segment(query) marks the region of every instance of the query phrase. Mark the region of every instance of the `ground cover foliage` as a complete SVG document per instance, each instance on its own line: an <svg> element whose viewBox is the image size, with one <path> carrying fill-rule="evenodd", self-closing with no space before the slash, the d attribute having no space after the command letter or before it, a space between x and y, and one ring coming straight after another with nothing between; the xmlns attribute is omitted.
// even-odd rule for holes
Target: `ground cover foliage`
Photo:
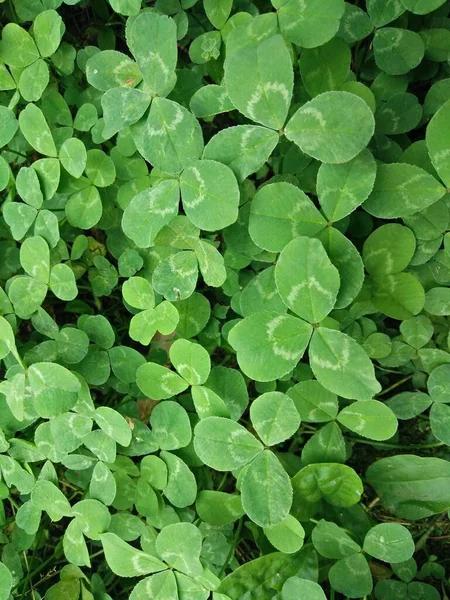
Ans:
<svg viewBox="0 0 450 600"><path fill-rule="evenodd" d="M450 490L450 236L450 30L449 3L442 0L254 0L160 0L147 6L139 0L8 0L2 4L0 54L0 548L0 599L94 600L315 600L350 598L386 600L435 600L447 597Z"/></svg>

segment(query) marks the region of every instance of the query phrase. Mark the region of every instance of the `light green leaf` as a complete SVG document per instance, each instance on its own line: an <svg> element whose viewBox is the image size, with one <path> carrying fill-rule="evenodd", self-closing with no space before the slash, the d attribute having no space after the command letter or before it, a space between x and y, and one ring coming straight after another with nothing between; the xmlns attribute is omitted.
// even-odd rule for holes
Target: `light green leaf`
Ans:
<svg viewBox="0 0 450 600"><path fill-rule="evenodd" d="M228 112L234 109L234 107L230 100L224 87L212 84L210 85L206 85L198 89L191 98L189 105L191 112L198 118L207 118L224 112Z"/></svg>
<svg viewBox="0 0 450 600"><path fill-rule="evenodd" d="M195 248L195 252L203 279L208 286L215 287L221 287L227 278L227 273L222 255L215 246L203 240L200 240Z"/></svg>
<svg viewBox="0 0 450 600"><path fill-rule="evenodd" d="M65 516L72 516L72 510L70 504L64 495L55 484L46 480L42 479L37 481L31 493L31 498L35 507L47 513L52 521L59 521Z"/></svg>
<svg viewBox="0 0 450 600"><path fill-rule="evenodd" d="M10 324L4 317L0 315L0 355L3 359L9 352L13 354L18 361L19 357L15 341L14 333Z"/></svg>
<svg viewBox="0 0 450 600"><path fill-rule="evenodd" d="M229 419L218 417L209 417L199 421L194 430L194 445L196 453L205 464L219 471L230 471L238 468L252 461L263 449L262 444L248 431L241 425Z"/></svg>
<svg viewBox="0 0 450 600"><path fill-rule="evenodd" d="M48 284L50 273L50 252L46 241L42 238L38 236L34 236L26 239L21 246L20 251L20 262L25 272L32 277L44 283Z"/></svg>
<svg viewBox="0 0 450 600"><path fill-rule="evenodd" d="M198 269L197 260L194 252L190 251L183 251L170 255L158 264L153 274L152 283L154 290L165 297L168 301L174 301L187 298L194 292L198 276Z"/></svg>
<svg viewBox="0 0 450 600"><path fill-rule="evenodd" d="M238 125L229 127L220 131L209 140L203 152L203 158L218 161L228 166L234 173L240 183L251 174L259 170L269 158L279 140L279 133L265 127L249 125Z"/></svg>
<svg viewBox="0 0 450 600"><path fill-rule="evenodd" d="M321 556L330 559L339 559L359 553L361 550L360 546L345 532L345 530L334 523L321 519L314 528L312 534L312 540L314 547Z"/></svg>
<svg viewBox="0 0 450 600"><path fill-rule="evenodd" d="M272 252L280 252L292 240L300 235L311 236L318 232L326 226L326 221L310 199L299 188L289 183L281 182L261 186L252 199L249 223L249 232L252 239L259 247Z"/></svg>
<svg viewBox="0 0 450 600"><path fill-rule="evenodd" d="M285 132L288 139L296 143L303 152L324 163L344 163L356 157L368 144L374 132L375 123L373 114L366 102L357 96L348 92L340 91L330 91L319 95L299 108L287 124Z"/></svg>
<svg viewBox="0 0 450 600"><path fill-rule="evenodd" d="M204 6L205 12L209 20L214 27L218 29L221 29L227 20L230 14L233 4L232 0L204 0Z"/></svg>
<svg viewBox="0 0 450 600"><path fill-rule="evenodd" d="M18 88L24 100L31 102L38 101L43 94L49 82L50 76L48 67L44 60L40 59L39 60L30 65L23 70L20 76Z"/></svg>
<svg viewBox="0 0 450 600"><path fill-rule="evenodd" d="M16 118L12 110L2 105L0 107L0 147L4 146L10 142L16 133L19 127L19 123Z"/></svg>
<svg viewBox="0 0 450 600"><path fill-rule="evenodd" d="M448 378L450 375L450 365L444 364L433 369L427 381L427 389L434 402L442 403L450 403L450 391L448 388Z"/></svg>
<svg viewBox="0 0 450 600"><path fill-rule="evenodd" d="M278 291L286 306L300 317L311 323L319 323L329 314L335 304L340 285L340 278L337 270L331 262L321 242L317 239L305 237L297 237L288 244L281 252L275 268L275 279Z"/></svg>
<svg viewBox="0 0 450 600"><path fill-rule="evenodd" d="M148 119L132 127L133 137L139 151L145 159L158 169L168 174L177 174L189 166L199 158L203 150L203 136L201 128L195 117L186 109L176 102L158 97L152 103Z"/></svg>
<svg viewBox="0 0 450 600"><path fill-rule="evenodd" d="M304 48L314 48L322 45L332 39L339 29L340 20L344 13L344 0L325 0L318 6L315 0L289 0L285 3L281 0L273 0L272 3L277 10L279 26L282 34L288 40Z"/></svg>
<svg viewBox="0 0 450 600"><path fill-rule="evenodd" d="M122 294L125 301L132 307L144 310L153 308L155 304L155 301L153 289L149 281L143 277L138 276L134 277L131 277L124 282L122 286Z"/></svg>
<svg viewBox="0 0 450 600"><path fill-rule="evenodd" d="M36 44L42 57L48 57L55 53L59 46L65 27L61 16L54 10L46 10L38 14L33 24L33 33Z"/></svg>
<svg viewBox="0 0 450 600"><path fill-rule="evenodd" d="M332 566L329 572L329 578L331 586L333 589L349 598L360 598L368 595L372 592L373 586L372 575L366 559L362 554L355 554L340 560Z"/></svg>
<svg viewBox="0 0 450 600"><path fill-rule="evenodd" d="M432 118L427 127L426 134L426 144L431 161L436 170L446 186L450 186L450 168L448 162L450 155L450 135L448 132L448 125L450 121L450 101L442 105Z"/></svg>
<svg viewBox="0 0 450 600"><path fill-rule="evenodd" d="M139 367L136 372L136 382L141 391L153 400L158 400L170 398L184 391L188 387L188 383L176 373L156 363L149 362Z"/></svg>
<svg viewBox="0 0 450 600"><path fill-rule="evenodd" d="M409 216L426 208L441 198L445 192L445 188L430 174L417 166L399 163L392 164L378 164L377 174L373 191L363 205L364 209L372 215L384 219L390 219Z"/></svg>
<svg viewBox="0 0 450 600"><path fill-rule="evenodd" d="M137 549L127 543L113 533L103 533L100 537L107 563L112 572L121 577L134 577L165 570L167 566L156 558Z"/></svg>
<svg viewBox="0 0 450 600"><path fill-rule="evenodd" d="M425 47L423 40L418 33L404 29L389 27L384 27L376 31L373 42L374 56L377 66L385 72L391 75L402 75L415 68L421 61L424 55Z"/></svg>
<svg viewBox="0 0 450 600"><path fill-rule="evenodd" d="M326 597L320 585L312 581L306 579L302 579L298 577L290 577L283 586L282 595L282 600L326 600Z"/></svg>
<svg viewBox="0 0 450 600"><path fill-rule="evenodd" d="M20 69L26 67L39 59L39 52L31 36L21 27L15 23L9 22L4 27L2 31L2 39L0 42L0 59L8 65Z"/></svg>
<svg viewBox="0 0 450 600"><path fill-rule="evenodd" d="M21 112L19 116L19 123L20 129L26 139L31 146L40 153L52 157L56 157L57 153L52 134L45 118L41 110L36 105L29 103Z"/></svg>
<svg viewBox="0 0 450 600"><path fill-rule="evenodd" d="M338 403L337 396L321 385L318 381L312 380L307 380L299 383L289 389L287 393L293 399L302 421L318 423L332 421L338 413Z"/></svg>
<svg viewBox="0 0 450 600"><path fill-rule="evenodd" d="M408 560L413 556L415 549L414 541L408 529L402 525L395 523L380 523L369 530L364 540L364 551L379 560L391 563L400 563Z"/></svg>
<svg viewBox="0 0 450 600"><path fill-rule="evenodd" d="M191 440L192 435L190 422L187 411L178 403L171 401L166 401L158 404L152 411L150 418L150 423L155 440L159 447L163 450L175 450L187 446Z"/></svg>
<svg viewBox="0 0 450 600"><path fill-rule="evenodd" d="M16 177L16 188L19 195L26 203L36 209L40 209L43 203L43 196L40 185L38 175L34 169L30 167L22 167Z"/></svg>
<svg viewBox="0 0 450 600"><path fill-rule="evenodd" d="M180 194L178 181L172 179L168 179L144 190L137 194L131 201L126 208L122 220L122 225L124 233L140 248L147 248L153 245L156 236L162 228L172 220L177 214Z"/></svg>
<svg viewBox="0 0 450 600"><path fill-rule="evenodd" d="M179 600L176 578L172 570L167 570L153 575L144 579L137 584L131 593L129 600L146 600L149 598L156 600Z"/></svg>
<svg viewBox="0 0 450 600"><path fill-rule="evenodd" d="M110 157L105 153L102 150L94 148L87 151L86 174L87 177L92 184L98 187L107 187L114 182L116 175L116 171L114 163Z"/></svg>
<svg viewBox="0 0 450 600"><path fill-rule="evenodd" d="M375 160L369 150L365 149L353 159L343 164L322 164L319 169L317 177L317 193L321 207L330 221L338 221L351 213L366 200L373 188L377 168Z"/></svg>
<svg viewBox="0 0 450 600"><path fill-rule="evenodd" d="M406 9L402 1L394 0L367 0L367 10L371 20L376 27L379 28L391 22L404 13Z"/></svg>
<svg viewBox="0 0 450 600"><path fill-rule="evenodd" d="M85 146L82 141L76 138L68 138L62 145L59 152L59 158L64 169L71 175L76 178L80 178L86 168L87 155Z"/></svg>
<svg viewBox="0 0 450 600"><path fill-rule="evenodd" d="M188 575L195 576L201 575L203 569L199 560L202 547L202 535L199 529L194 525L190 523L175 523L170 524L163 528L156 538L155 549L160 558L166 562L171 567Z"/></svg>
<svg viewBox="0 0 450 600"><path fill-rule="evenodd" d="M101 199L97 187L90 185L80 191L73 194L69 199L65 207L65 211L68 222L73 226L83 229L89 229L95 226L99 221L102 215L103 209Z"/></svg>
<svg viewBox="0 0 450 600"><path fill-rule="evenodd" d="M435 10L445 3L445 0L401 0L403 6L406 9L417 15L422 15L427 14Z"/></svg>
<svg viewBox="0 0 450 600"><path fill-rule="evenodd" d="M80 383L76 376L64 367L55 363L50 363L42 362L31 365L28 370L29 381L33 398L34 406L39 415L45 418L53 417L68 411L75 405L78 399L78 393L80 389Z"/></svg>
<svg viewBox="0 0 450 600"><path fill-rule="evenodd" d="M184 211L193 224L206 231L213 231L225 228L237 220L240 195L238 184L236 179L230 168L220 162L203 159L193 163L182 173L180 183L182 200Z"/></svg>
<svg viewBox="0 0 450 600"><path fill-rule="evenodd" d="M415 276L409 273L399 273L391 275L387 275L378 279L372 286L372 303L379 311L394 319L402 320L407 319L417 314L424 308L425 300L425 295L424 288Z"/></svg>
<svg viewBox="0 0 450 600"><path fill-rule="evenodd" d="M391 409L381 402L374 400L356 402L344 408L337 417L337 420L343 425L352 431L364 437L380 441L390 439L396 433L398 425L397 420Z"/></svg>
<svg viewBox="0 0 450 600"><path fill-rule="evenodd" d="M73 270L66 264L60 263L53 267L50 274L49 287L56 296L62 300L67 301L73 300L77 296L78 291Z"/></svg>
<svg viewBox="0 0 450 600"><path fill-rule="evenodd" d="M84 535L93 540L100 540L100 534L108 530L111 518L108 508L102 503L94 499L87 499L77 502L72 508L72 513L79 525Z"/></svg>
<svg viewBox="0 0 450 600"><path fill-rule="evenodd" d="M319 382L330 391L345 398L364 400L369 400L376 394L381 391L381 387L375 377L373 365L368 356L358 343L344 333L334 330L320 327L314 331L309 351L311 367Z"/></svg>
<svg viewBox="0 0 450 600"><path fill-rule="evenodd" d="M176 81L175 70L178 56L177 39L177 30L175 22L172 18L153 12L141 12L131 23L131 26L127 28L127 41L130 49L135 58L143 77L146 89L153 95L166 96L174 86Z"/></svg>
<svg viewBox="0 0 450 600"><path fill-rule="evenodd" d="M292 488L290 479L277 457L269 450L263 450L250 464L245 470L241 483L242 505L247 515L258 525L265 528L279 524L285 520L289 513L292 503Z"/></svg>
<svg viewBox="0 0 450 600"><path fill-rule="evenodd" d="M205 348L199 344L182 339L178 339L170 347L169 355L171 363L181 376L191 385L200 385L204 384L208 377L210 372L211 366L210 356Z"/></svg>
<svg viewBox="0 0 450 600"><path fill-rule="evenodd" d="M386 275L395 273L399 273L407 267L413 257L416 247L416 240L412 231L408 228L396 223L389 223L374 230L368 237L364 243L363 250L363 258L365 267L368 272L375 277L382 278Z"/></svg>
<svg viewBox="0 0 450 600"><path fill-rule="evenodd" d="M78 521L74 519L70 522L65 530L63 538L63 544L64 554L67 560L72 564L80 567L85 566L90 567L91 565L88 548Z"/></svg>
<svg viewBox="0 0 450 600"><path fill-rule="evenodd" d="M258 381L270 381L284 376L296 365L301 358L308 344L312 331L311 325L294 317L273 312L262 311L245 318L232 328L228 336L228 341L236 352L239 365L244 373L249 377Z"/></svg>
<svg viewBox="0 0 450 600"><path fill-rule="evenodd" d="M89 83L95 88L104 92L112 88L121 87L134 87L142 80L142 75L136 63L123 53L113 50L106 50L92 55L86 63L86 76Z"/></svg>
<svg viewBox="0 0 450 600"><path fill-rule="evenodd" d="M126 127L135 123L142 117L149 106L151 99L148 94L138 89L123 87L119 87L110 89L103 94L101 101L103 112L104 124L103 135L105 139L108 139Z"/></svg>
<svg viewBox="0 0 450 600"><path fill-rule="evenodd" d="M116 481L107 465L99 461L94 468L89 486L89 496L94 499L98 500L107 506L113 503L116 495Z"/></svg>
<svg viewBox="0 0 450 600"><path fill-rule="evenodd" d="M196 509L199 516L206 523L215 526L220 526L232 523L241 517L244 513L240 496L236 494L230 494L218 491L208 490L203 490L199 492L196 501Z"/></svg>
<svg viewBox="0 0 450 600"><path fill-rule="evenodd" d="M445 287L433 287L427 291L425 295L425 311L432 315L441 316L446 316L450 314L450 289Z"/></svg>
<svg viewBox="0 0 450 600"><path fill-rule="evenodd" d="M180 508L184 508L194 503L197 493L197 487L196 480L192 472L183 460L170 452L162 451L160 456L166 464L168 471L168 483L163 492L166 497L173 506Z"/></svg>
<svg viewBox="0 0 450 600"><path fill-rule="evenodd" d="M280 392L267 392L254 400L251 405L250 410L250 417L253 425L258 435L266 446L272 446L280 443L293 436L300 425L300 417L293 401L290 397Z"/></svg>
<svg viewBox="0 0 450 600"><path fill-rule="evenodd" d="M119 444L126 447L130 444L131 438L131 430L129 424L123 416L115 410L106 406L100 406L95 412L93 416L96 423L103 431L107 435Z"/></svg>
<svg viewBox="0 0 450 600"><path fill-rule="evenodd" d="M48 288L46 284L30 277L25 276L21 277L16 277L9 286L8 291L8 296L14 307L14 312L21 318L28 319L41 305L47 294Z"/></svg>
<svg viewBox="0 0 450 600"><path fill-rule="evenodd" d="M284 553L289 554L297 552L303 545L305 536L305 532L301 524L292 515L288 515L281 523L273 526L264 528L264 533L272 545L278 550Z"/></svg>
<svg viewBox="0 0 450 600"><path fill-rule="evenodd" d="M258 46L243 48L227 57L224 65L225 75L225 85L231 101L238 110L251 120L277 130L282 128L286 119L290 104L293 87L293 72L291 58L287 49L286 44L279 34L262 41Z"/></svg>

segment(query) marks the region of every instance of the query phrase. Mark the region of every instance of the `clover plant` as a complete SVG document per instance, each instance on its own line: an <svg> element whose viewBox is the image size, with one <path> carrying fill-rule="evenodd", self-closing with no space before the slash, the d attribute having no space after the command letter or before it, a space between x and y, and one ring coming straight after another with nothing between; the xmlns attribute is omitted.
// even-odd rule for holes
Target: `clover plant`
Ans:
<svg viewBox="0 0 450 600"><path fill-rule="evenodd" d="M0 0L0 600L332 600L355 598L382 600L436 600L449 598L450 421L450 3L443 0Z"/></svg>

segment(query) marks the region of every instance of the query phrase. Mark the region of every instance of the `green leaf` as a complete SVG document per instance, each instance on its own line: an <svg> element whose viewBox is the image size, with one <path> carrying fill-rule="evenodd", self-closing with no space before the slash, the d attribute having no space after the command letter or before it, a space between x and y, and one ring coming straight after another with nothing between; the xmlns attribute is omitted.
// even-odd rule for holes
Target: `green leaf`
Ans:
<svg viewBox="0 0 450 600"><path fill-rule="evenodd" d="M152 101L148 119L133 127L133 137L139 151L145 159L158 169L168 174L177 174L189 166L199 158L203 150L203 136L199 123L189 111L176 102L158 97Z"/></svg>
<svg viewBox="0 0 450 600"><path fill-rule="evenodd" d="M316 463L334 462L339 463L345 463L347 452L344 437L340 428L336 423L329 423L317 431L306 443L303 448L301 458L304 465Z"/></svg>
<svg viewBox="0 0 450 600"><path fill-rule="evenodd" d="M198 269L197 260L194 252L190 251L184 251L170 255L158 264L153 274L152 283L154 290L165 297L168 301L174 301L187 298L194 292L198 276Z"/></svg>
<svg viewBox="0 0 450 600"><path fill-rule="evenodd" d="M73 300L77 296L78 291L73 270L66 264L61 263L54 266L51 271L50 275L49 286L53 293L62 300L67 301Z"/></svg>
<svg viewBox="0 0 450 600"><path fill-rule="evenodd" d="M242 315L246 317L263 310L278 312L283 312L286 308L276 288L274 273L274 267L272 266L259 272L256 276L252 278L242 291L240 297L240 307Z"/></svg>
<svg viewBox="0 0 450 600"><path fill-rule="evenodd" d="M147 600L149 597L155 600L179 600L176 578L172 570L167 570L153 575L144 579L137 584L131 593L130 600Z"/></svg>
<svg viewBox="0 0 450 600"><path fill-rule="evenodd" d="M220 162L229 167L234 173L240 183L251 174L259 170L269 158L279 141L279 133L265 127L249 125L238 125L229 127L220 131L209 140L203 152L203 158Z"/></svg>
<svg viewBox="0 0 450 600"><path fill-rule="evenodd" d="M390 219L409 216L426 208L441 198L445 192L445 188L431 175L417 166L399 163L394 164L384 164L378 165L377 174L373 191L363 205L364 209L371 215L385 219Z"/></svg>
<svg viewBox="0 0 450 600"><path fill-rule="evenodd" d="M285 2L278 0L274 0L272 3L277 10L279 26L282 33L286 39L304 48L313 48L321 46L333 38L339 28L340 20L344 13L344 4L343 0L326 0L321 3L319 11L315 0L289 0Z"/></svg>
<svg viewBox="0 0 450 600"><path fill-rule="evenodd" d="M362 554L355 554L340 560L332 566L329 572L329 580L332 588L338 592L350 598L360 598L368 595L372 592L373 586L372 575L366 559Z"/></svg>
<svg viewBox="0 0 450 600"><path fill-rule="evenodd" d="M294 507L300 504L304 501L311 503L320 501L322 498L334 506L341 507L349 507L359 502L363 489L362 481L353 469L345 465L329 463L331 464L322 463L324 464L311 464L302 469L296 474L292 480L292 485L294 492Z"/></svg>
<svg viewBox="0 0 450 600"><path fill-rule="evenodd" d="M301 524L292 515L288 515L281 523L268 527L264 528L264 533L272 545L278 550L287 554L298 552L303 545L305 534L305 532Z"/></svg>
<svg viewBox="0 0 450 600"><path fill-rule="evenodd" d="M170 179L142 191L133 198L126 208L122 220L122 225L124 233L140 248L147 248L153 245L156 236L165 224L166 226L178 212L179 196L179 185L176 180Z"/></svg>
<svg viewBox="0 0 450 600"><path fill-rule="evenodd" d="M328 164L324 163L320 166L317 176L317 193L322 209L330 221L339 221L352 212L367 199L372 190L375 181L377 166L375 161L369 150L365 149L353 159L343 164Z"/></svg>
<svg viewBox="0 0 450 600"><path fill-rule="evenodd" d="M223 257L215 246L200 239L195 249L195 253L198 261L201 274L206 284L212 287L219 287L223 285L227 277L227 272L225 266Z"/></svg>
<svg viewBox="0 0 450 600"><path fill-rule="evenodd" d="M448 165L448 158L450 155L450 137L447 128L450 121L450 100L442 105L429 122L426 132L426 143L430 159L433 165L446 186L450 186L450 169Z"/></svg>
<svg viewBox="0 0 450 600"><path fill-rule="evenodd" d="M421 61L424 55L425 47L423 40L416 32L404 29L389 27L385 27L377 30L374 37L373 44L375 62L380 69L391 75L402 75L415 68Z"/></svg>
<svg viewBox="0 0 450 600"><path fill-rule="evenodd" d="M442 287L433 287L426 292L425 299L425 309L429 314L439 316L445 316L450 314L450 289Z"/></svg>
<svg viewBox="0 0 450 600"><path fill-rule="evenodd" d="M190 422L187 411L179 404L171 401L166 401L158 404L152 411L150 418L150 422L155 441L162 450L175 450L185 447L190 443L192 435Z"/></svg>
<svg viewBox="0 0 450 600"><path fill-rule="evenodd" d="M245 318L232 328L228 336L228 341L237 353L237 359L240 367L247 376L258 381L268 381L282 377L292 370L301 358L308 344L313 328L307 323L294 317L273 312L262 311Z"/></svg>
<svg viewBox="0 0 450 600"><path fill-rule="evenodd" d="M380 498L385 509L403 519L415 520L425 518L442 512L450 507L450 467L449 462L439 458L424 458L412 455L401 455L383 458L370 465L366 473L367 482L373 487Z"/></svg>
<svg viewBox="0 0 450 600"><path fill-rule="evenodd" d="M113 50L106 50L92 55L86 63L86 76L89 83L95 88L104 92L112 88L121 87L134 87L142 80L142 75L136 63L123 53Z"/></svg>
<svg viewBox="0 0 450 600"><path fill-rule="evenodd" d="M413 13L418 15L422 15L427 14L435 10L445 2L445 0L402 0L402 4L405 8Z"/></svg>
<svg viewBox="0 0 450 600"><path fill-rule="evenodd" d="M197 493L197 487L196 480L192 472L183 460L170 452L162 451L160 456L167 465L168 473L168 483L163 492L171 504L178 508L184 508L194 503Z"/></svg>
<svg viewBox="0 0 450 600"><path fill-rule="evenodd" d="M224 493L224 492L209 490L203 490L199 492L196 501L196 509L199 516L202 520L211 525L217 526L226 525L232 523L241 517L244 513L242 506L241 499L239 495Z"/></svg>
<svg viewBox="0 0 450 600"><path fill-rule="evenodd" d="M440 403L436 403L432 405L429 415L432 433L437 439L447 445L450 441L449 427L450 421L450 407L446 404Z"/></svg>
<svg viewBox="0 0 450 600"><path fill-rule="evenodd" d="M101 100L103 111L104 125L103 136L108 139L129 125L136 123L144 114L150 103L150 98L148 94L140 90L131 88L119 87L110 89L104 93Z"/></svg>
<svg viewBox="0 0 450 600"><path fill-rule="evenodd" d="M311 323L319 323L329 314L335 304L340 285L340 279L338 271L332 264L321 242L317 239L305 237L297 237L288 244L281 252L275 268L275 279L278 291L283 301L287 307L300 317Z"/></svg>
<svg viewBox="0 0 450 600"><path fill-rule="evenodd" d="M374 132L375 123L373 113L365 102L357 96L348 92L338 91L330 91L319 95L299 108L287 124L285 132L288 139L296 143L303 152L324 163L344 163L356 157L368 144Z"/></svg>
<svg viewBox="0 0 450 600"><path fill-rule="evenodd" d="M131 429L124 417L115 410L106 406L101 406L95 410L93 417L97 424L103 431L107 435L119 444L125 447L128 446L131 440Z"/></svg>
<svg viewBox="0 0 450 600"><path fill-rule="evenodd" d="M72 509L68 501L64 495L55 484L46 480L42 479L37 481L31 493L31 498L35 507L47 513L52 521L59 521L65 516L72 516Z"/></svg>
<svg viewBox="0 0 450 600"><path fill-rule="evenodd" d="M350 50L346 42L337 37L318 48L308 49L304 49L300 57L300 72L304 86L309 95L313 97L321 93L333 90L339 90L341 86L344 82L350 70L351 54Z"/></svg>
<svg viewBox="0 0 450 600"><path fill-rule="evenodd" d="M80 191L73 194L69 199L66 205L65 210L66 216L68 221L73 227L77 227L83 229L89 229L95 226L99 221L102 215L103 209L101 199L97 187L90 185Z"/></svg>
<svg viewBox="0 0 450 600"><path fill-rule="evenodd" d="M0 563L0 600L8 600L12 587L13 583L13 579L12 575L10 571L4 563Z"/></svg>
<svg viewBox="0 0 450 600"><path fill-rule="evenodd" d="M268 554L244 564L228 575L221 583L219 591L233 600L240 600L251 594L256 594L259 600L272 600L274 591L280 593L286 581L293 576L311 579L317 579L318 575L317 568L317 557L311 550L303 549L294 556L287 556L282 553L276 553Z"/></svg>
<svg viewBox="0 0 450 600"><path fill-rule="evenodd" d="M159 400L172 397L184 391L188 387L188 383L176 373L156 363L150 362L139 367L136 372L136 382L141 391L152 400Z"/></svg>
<svg viewBox="0 0 450 600"><path fill-rule="evenodd" d="M182 172L180 183L182 200L184 211L193 224L206 231L213 231L225 228L237 220L240 195L238 184L234 175L230 168L219 162L204 159L195 162Z"/></svg>
<svg viewBox="0 0 450 600"><path fill-rule="evenodd" d="M359 553L361 550L360 546L340 527L334 523L321 519L314 528L312 534L312 540L314 547L321 556L330 559L339 559Z"/></svg>
<svg viewBox="0 0 450 600"><path fill-rule="evenodd" d="M107 187L113 183L116 177L116 171L114 163L110 157L101 150L93 148L87 151L86 174L87 177L92 184L98 187Z"/></svg>
<svg viewBox="0 0 450 600"><path fill-rule="evenodd" d="M194 445L196 453L203 462L218 471L231 471L249 463L261 452L263 448L261 443L248 431L241 425L231 420L220 417L209 417L199 421L194 430Z"/></svg>
<svg viewBox="0 0 450 600"><path fill-rule="evenodd" d="M33 399L34 407L39 415L44 418L49 418L57 416L66 412L76 405L78 398L78 393L81 387L80 383L76 376L64 367L55 363L45 362L32 364L28 370L29 382Z"/></svg>
<svg viewBox="0 0 450 600"><path fill-rule="evenodd" d="M344 333L319 326L313 334L309 352L311 368L318 381L328 390L345 398L364 400L369 400L376 394L381 391L381 387L375 377L373 365L365 352L358 343Z"/></svg>
<svg viewBox="0 0 450 600"><path fill-rule="evenodd" d="M156 558L137 549L125 542L113 533L103 533L100 537L105 555L106 561L112 572L121 577L134 577L165 570L167 566Z"/></svg>
<svg viewBox="0 0 450 600"><path fill-rule="evenodd" d="M33 33L36 44L42 57L48 57L55 53L58 48L65 29L61 16L54 10L45 10L38 15L34 21L33 26Z"/></svg>
<svg viewBox="0 0 450 600"><path fill-rule="evenodd" d="M282 594L282 600L326 600L326 597L320 585L312 581L296 577L292 577L287 580L283 587Z"/></svg>
<svg viewBox="0 0 450 600"><path fill-rule="evenodd" d="M326 226L326 221L312 202L300 189L289 183L283 182L277 182L260 187L252 199L249 223L249 232L252 239L259 247L272 252L280 252L292 240L301 235L308 236L314 235Z"/></svg>
<svg viewBox="0 0 450 600"><path fill-rule="evenodd" d="M399 273L392 275L388 275L376 281L372 290L373 294L372 301L373 305L380 311L392 318L400 320L409 318L417 314L424 308L425 296L424 290L421 284L415 276L409 273Z"/></svg>
<svg viewBox="0 0 450 600"><path fill-rule="evenodd" d="M46 296L48 288L46 284L30 277L24 276L15 278L11 283L8 289L8 296L14 307L14 312L21 318L28 319L40 307Z"/></svg>
<svg viewBox="0 0 450 600"><path fill-rule="evenodd" d="M230 100L239 111L251 120L277 130L282 128L286 119L290 104L293 87L293 70L290 56L283 38L278 34L263 41L256 46L243 48L227 57L224 65L225 75L225 84Z"/></svg>
<svg viewBox="0 0 450 600"><path fill-rule="evenodd" d="M380 523L370 529L364 540L364 551L376 558L385 562L394 563L400 563L408 560L413 556L415 548L413 539L408 529L402 525L395 523Z"/></svg>
<svg viewBox="0 0 450 600"><path fill-rule="evenodd" d="M373 231L366 240L363 247L363 259L366 270L372 275L378 278L382 278L386 275L403 271L409 264L414 254L416 246L416 240L414 235L410 229L401 225L394 223L390 223L382 226Z"/></svg>
<svg viewBox="0 0 450 600"><path fill-rule="evenodd" d="M396 0L367 0L367 10L371 20L376 27L379 28L391 22L404 13L406 9L403 2L399 2Z"/></svg>
<svg viewBox="0 0 450 600"><path fill-rule="evenodd" d="M446 403L450 402L450 391L447 386L448 378L450 374L450 365L444 365L437 366L431 373L427 382L427 389L434 402L442 402Z"/></svg>
<svg viewBox="0 0 450 600"><path fill-rule="evenodd" d="M50 274L50 252L46 241L42 238L38 236L34 236L26 239L23 243L20 249L20 262L25 272L32 277L44 283L48 283Z"/></svg>
<svg viewBox="0 0 450 600"><path fill-rule="evenodd" d="M302 421L311 422L326 422L334 420L338 413L338 405L337 396L325 388L318 381L312 380L301 382L290 388L287 393L293 399Z"/></svg>
<svg viewBox="0 0 450 600"><path fill-rule="evenodd" d="M280 392L267 392L254 400L251 405L250 410L250 417L253 425L258 435L266 446L272 446L280 443L293 436L300 425L300 418L294 403L290 397Z"/></svg>
<svg viewBox="0 0 450 600"><path fill-rule="evenodd" d="M127 30L127 42L141 72L145 83L146 90L153 95L164 96L168 94L175 85L175 70L178 55L176 23L173 19L155 12L141 12L131 23Z"/></svg>
<svg viewBox="0 0 450 600"><path fill-rule="evenodd" d="M35 43L30 35L21 27L15 23L11 22L5 25L2 31L2 39L0 42L0 59L9 66L20 69L26 67L39 59L39 53Z"/></svg>
<svg viewBox="0 0 450 600"><path fill-rule="evenodd" d="M344 408L337 417L337 420L343 425L352 431L364 437L380 441L390 439L396 433L398 425L397 420L391 409L381 402L374 400L367 400L354 403Z"/></svg>
<svg viewBox="0 0 450 600"><path fill-rule="evenodd" d="M280 523L288 516L292 503L292 488L290 479L277 457L270 450L263 450L250 464L245 470L241 483L242 504L245 511L252 521L264 528L271 527Z"/></svg>
<svg viewBox="0 0 450 600"><path fill-rule="evenodd" d="M100 534L106 531L109 526L111 518L109 511L102 503L94 499L87 499L76 503L72 509L72 513L79 525L84 535L93 540L100 540Z"/></svg>
<svg viewBox="0 0 450 600"><path fill-rule="evenodd" d="M198 89L191 98L189 105L191 112L198 118L207 118L224 112L228 112L234 109L234 107L230 100L224 87L212 84L210 85L206 85Z"/></svg>
<svg viewBox="0 0 450 600"><path fill-rule="evenodd" d="M199 529L192 524L188 523L176 523L165 526L156 538L155 549L160 558L166 562L171 567L188 575L197 576L202 573L202 566L199 560L202 547L202 535Z"/></svg>
<svg viewBox="0 0 450 600"><path fill-rule="evenodd" d="M89 486L89 496L94 499L98 500L107 506L113 503L116 493L116 482L109 468L104 463L98 462L94 468Z"/></svg>
<svg viewBox="0 0 450 600"><path fill-rule="evenodd" d="M69 524L65 530L63 538L63 544L64 554L67 560L73 565L90 567L91 565L88 548L78 521L74 519ZM55 595L55 600L57 596Z"/></svg>
<svg viewBox="0 0 450 600"><path fill-rule="evenodd" d="M205 12L209 20L214 27L218 29L221 29L227 20L230 14L233 4L232 0L204 0L204 6Z"/></svg>
<svg viewBox="0 0 450 600"><path fill-rule="evenodd" d="M48 67L44 60L39 59L39 60L30 65L23 70L20 76L18 88L23 98L29 102L38 101L43 94L49 82L50 76Z"/></svg>
<svg viewBox="0 0 450 600"><path fill-rule="evenodd" d="M59 152L59 158L64 169L71 175L76 178L81 177L86 167L87 155L85 146L82 141L76 138L68 138L62 145Z"/></svg>
<svg viewBox="0 0 450 600"><path fill-rule="evenodd" d="M57 157L57 152L52 134L42 111L36 105L29 103L24 110L22 110L19 116L19 125L22 133L30 145L37 151L42 154L52 157Z"/></svg>
<svg viewBox="0 0 450 600"><path fill-rule="evenodd" d="M205 348L198 344L187 340L179 339L174 342L170 348L169 355L171 363L182 377L191 385L201 385L205 383L209 375L211 367L210 357Z"/></svg>
<svg viewBox="0 0 450 600"><path fill-rule="evenodd" d="M10 324L4 317L0 315L0 355L3 359L8 353L12 353L19 362L19 356L18 354L13 330Z"/></svg>

